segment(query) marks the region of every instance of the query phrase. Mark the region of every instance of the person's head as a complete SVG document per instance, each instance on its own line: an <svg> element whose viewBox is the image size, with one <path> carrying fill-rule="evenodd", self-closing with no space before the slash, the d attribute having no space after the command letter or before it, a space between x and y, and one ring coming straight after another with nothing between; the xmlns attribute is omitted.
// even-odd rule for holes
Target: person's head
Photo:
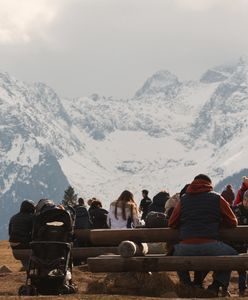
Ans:
<svg viewBox="0 0 248 300"><path fill-rule="evenodd" d="M226 186L226 190L233 190L233 188L231 184L229 184Z"/></svg>
<svg viewBox="0 0 248 300"><path fill-rule="evenodd" d="M244 192L246 193L244 193L242 202L244 207L248 209L248 190L246 191Z"/></svg>
<svg viewBox="0 0 248 300"><path fill-rule="evenodd" d="M243 183L248 189L248 177L244 176L242 177L243 181Z"/></svg>
<svg viewBox="0 0 248 300"><path fill-rule="evenodd" d="M36 207L36 212L37 216L39 214L45 209L51 207L49 208L55 207L55 205L53 201L54 200L52 200L45 198L44 199L40 199L37 204Z"/></svg>
<svg viewBox="0 0 248 300"><path fill-rule="evenodd" d="M121 194L117 200L117 202L122 202L126 203L130 202L134 202L134 198L133 194L129 191L128 190L124 190Z"/></svg>
<svg viewBox="0 0 248 300"><path fill-rule="evenodd" d="M149 192L148 190L144 189L142 191L142 195L143 197L147 197Z"/></svg>
<svg viewBox="0 0 248 300"><path fill-rule="evenodd" d="M35 210L35 203L31 200L24 200L21 204L20 208L20 212L22 213L26 213L33 214Z"/></svg>
<svg viewBox="0 0 248 300"><path fill-rule="evenodd" d="M203 180L209 182L211 185L212 182L210 178L211 177L206 176L208 175L203 174L199 174L193 179L196 180Z"/></svg>
<svg viewBox="0 0 248 300"><path fill-rule="evenodd" d="M93 201L94 200L90 199L87 201L88 206L92 206L91 205Z"/></svg>
<svg viewBox="0 0 248 300"><path fill-rule="evenodd" d="M125 221L126 219L126 211L127 205L129 205L131 210L131 217L133 214L133 210L136 209L137 209L133 194L129 191L128 190L124 190L119 197L116 202L115 207L115 216L117 219L117 207L121 207L122 211L122 216Z"/></svg>
<svg viewBox="0 0 248 300"><path fill-rule="evenodd" d="M79 199L78 197L78 204L82 206L86 205L85 204L84 199L80 197Z"/></svg>
<svg viewBox="0 0 248 300"><path fill-rule="evenodd" d="M91 208L102 208L102 204L100 200L93 200L91 204Z"/></svg>

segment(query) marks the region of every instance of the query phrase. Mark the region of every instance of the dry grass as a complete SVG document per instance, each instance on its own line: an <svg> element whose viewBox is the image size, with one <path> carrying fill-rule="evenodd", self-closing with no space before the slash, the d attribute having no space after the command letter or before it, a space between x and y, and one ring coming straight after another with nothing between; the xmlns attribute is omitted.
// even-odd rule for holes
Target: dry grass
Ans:
<svg viewBox="0 0 248 300"><path fill-rule="evenodd" d="M87 268L83 267L74 267L73 272L73 276L74 282L79 286L79 292L75 295L53 296L38 296L41 298L57 300L61 299L86 300L139 300L144 299L148 300L163 299L178 299L178 295L192 299L198 297L203 298L204 296L201 291L194 291L183 288L178 283L177 277L175 272L165 272L149 274L147 273L139 273L93 274L87 271ZM19 287L25 283L26 273L20 270L21 266L20 262L14 259L10 248L8 242L4 241L0 241L0 266L6 265L12 272L8 273L0 273L0 299L20 299L17 295ZM237 276L234 271L230 286L231 293L237 296ZM208 284L211 279L210 275L207 280ZM24 297L28 300L34 297Z"/></svg>

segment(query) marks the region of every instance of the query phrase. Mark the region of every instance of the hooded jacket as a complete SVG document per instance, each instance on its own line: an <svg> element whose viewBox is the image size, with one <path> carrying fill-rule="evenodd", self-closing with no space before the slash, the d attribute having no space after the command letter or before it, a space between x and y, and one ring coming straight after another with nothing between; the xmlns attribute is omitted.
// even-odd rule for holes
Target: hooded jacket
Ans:
<svg viewBox="0 0 248 300"><path fill-rule="evenodd" d="M236 198L234 202L234 206L235 206L242 202L243 198L243 196L246 190L248 190L248 178L244 176L243 179L243 181L241 186L237 193Z"/></svg>
<svg viewBox="0 0 248 300"><path fill-rule="evenodd" d="M195 179L188 187L186 193L182 196L181 200L177 205L172 214L169 220L169 226L175 228L179 228L180 234L180 240L186 242L192 243L190 242L200 243L207 240L214 240L218 239L219 232L219 228L222 224L227 227L233 227L237 226L237 220L229 205L225 199L217 193L213 192L213 188L211 183L205 180L199 179Z"/></svg>
<svg viewBox="0 0 248 300"><path fill-rule="evenodd" d="M164 213L165 211L165 205L169 198L170 198L170 194L165 191L161 191L153 197L153 201L149 207L148 208L148 212L153 211L157 212L161 212Z"/></svg>
<svg viewBox="0 0 248 300"><path fill-rule="evenodd" d="M33 201L29 200L24 200L26 201L23 201L20 208L20 212L15 215L10 219L9 226L9 242L22 244L24 248L28 247L31 240L32 231L33 227L33 219L34 221L33 215L35 207Z"/></svg>

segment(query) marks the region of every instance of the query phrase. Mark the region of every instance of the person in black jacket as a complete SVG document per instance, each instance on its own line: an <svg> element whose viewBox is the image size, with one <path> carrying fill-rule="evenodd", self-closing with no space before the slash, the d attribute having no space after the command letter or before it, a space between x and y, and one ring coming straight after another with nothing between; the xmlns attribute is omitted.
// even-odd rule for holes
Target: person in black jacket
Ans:
<svg viewBox="0 0 248 300"><path fill-rule="evenodd" d="M152 201L148 196L149 191L144 189L143 191L142 189L142 194L143 198L140 202L139 209L140 212L142 212L141 220L145 220L148 213L148 208L152 202Z"/></svg>
<svg viewBox="0 0 248 300"><path fill-rule="evenodd" d="M148 208L148 212L154 211L156 212L160 212L164 213L165 211L165 205L169 198L170 198L170 194L166 191L161 191L153 197L153 201L152 202L149 206Z"/></svg>
<svg viewBox="0 0 248 300"><path fill-rule="evenodd" d="M9 224L9 240L12 250L17 249L23 249L30 248L29 242L31 241L32 233L34 216L35 206L34 202L31 200L24 200L21 204L20 208L20 212L11 217ZM28 259L22 259L21 261L23 265L23 266L26 270L28 266Z"/></svg>
<svg viewBox="0 0 248 300"><path fill-rule="evenodd" d="M89 212L90 218L92 225L93 229L104 229L108 228L107 221L107 219L108 211L102 208L102 204L100 200L93 200L90 207Z"/></svg>
<svg viewBox="0 0 248 300"><path fill-rule="evenodd" d="M74 229L90 229L91 227L90 217L87 209L84 203L84 199L83 198L79 198L78 201L78 206L77 204L74 208L75 212L75 222Z"/></svg>

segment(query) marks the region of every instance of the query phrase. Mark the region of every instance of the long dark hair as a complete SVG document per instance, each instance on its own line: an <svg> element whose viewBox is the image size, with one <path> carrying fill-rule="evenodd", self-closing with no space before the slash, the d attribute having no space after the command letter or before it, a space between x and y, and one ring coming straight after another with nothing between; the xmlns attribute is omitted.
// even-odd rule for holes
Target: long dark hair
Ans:
<svg viewBox="0 0 248 300"><path fill-rule="evenodd" d="M137 211L137 206L135 202L133 194L129 191L128 190L124 190L121 194L117 200L115 204L115 217L117 220L117 208L120 207L121 207L122 211L122 217L125 221L127 219L126 216L126 205L128 204L130 205L131 213L131 217L133 220L133 212L135 208Z"/></svg>

